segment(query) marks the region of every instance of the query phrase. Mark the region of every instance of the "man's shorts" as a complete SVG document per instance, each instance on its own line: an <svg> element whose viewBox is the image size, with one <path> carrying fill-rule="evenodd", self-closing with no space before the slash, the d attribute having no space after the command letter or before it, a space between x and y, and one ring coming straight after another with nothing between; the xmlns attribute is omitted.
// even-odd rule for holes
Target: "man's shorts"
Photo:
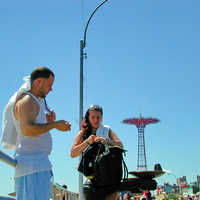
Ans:
<svg viewBox="0 0 200 200"><path fill-rule="evenodd" d="M15 181L16 200L49 200L51 195L51 185L52 171L45 171L41 172L35 173L32 174L16 178Z"/></svg>

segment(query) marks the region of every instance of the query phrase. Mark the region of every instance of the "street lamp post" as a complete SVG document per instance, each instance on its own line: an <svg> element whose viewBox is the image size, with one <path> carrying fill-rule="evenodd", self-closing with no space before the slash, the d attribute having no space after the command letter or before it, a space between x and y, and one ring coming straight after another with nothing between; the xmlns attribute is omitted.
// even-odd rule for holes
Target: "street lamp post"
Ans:
<svg viewBox="0 0 200 200"><path fill-rule="evenodd" d="M175 177L177 186L177 193L179 193L179 191L178 181L177 177L175 175L170 173L170 174L167 175L171 175Z"/></svg>
<svg viewBox="0 0 200 200"><path fill-rule="evenodd" d="M83 51L86 45L86 35L88 27L89 24L91 19L94 14L98 9L100 7L108 0L105 0L97 6L94 10L90 16L88 20L84 31L84 35L83 39L80 40L80 100L79 109L80 107L79 114L79 124L80 122L79 128L81 131L81 121L83 118L83 62L85 54ZM83 198L83 176L80 172L79 174L79 200L82 200ZM79 156L79 161L81 160L81 156Z"/></svg>
<svg viewBox="0 0 200 200"><path fill-rule="evenodd" d="M158 178L158 180L162 180L163 182L163 187L165 184L165 182L162 178Z"/></svg>
<svg viewBox="0 0 200 200"><path fill-rule="evenodd" d="M158 180L162 180L163 182L163 188L161 185L161 188L162 192L166 191L165 185L165 181L161 178L158 178Z"/></svg>

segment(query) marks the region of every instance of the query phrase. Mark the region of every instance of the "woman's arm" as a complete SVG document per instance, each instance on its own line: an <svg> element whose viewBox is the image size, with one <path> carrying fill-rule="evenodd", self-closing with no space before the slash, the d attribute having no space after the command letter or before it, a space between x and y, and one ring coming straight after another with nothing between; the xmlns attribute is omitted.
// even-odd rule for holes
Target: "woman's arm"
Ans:
<svg viewBox="0 0 200 200"><path fill-rule="evenodd" d="M95 142L95 140L96 136L94 135L89 136L89 138L83 141L82 137L83 139L84 130L81 130L76 136L73 143L71 150L70 156L73 158L78 156L91 144Z"/></svg>
<svg viewBox="0 0 200 200"><path fill-rule="evenodd" d="M117 136L112 130L110 130L109 135L110 141L108 141L109 145L114 146L118 146L122 148L124 148L122 142L121 141Z"/></svg>

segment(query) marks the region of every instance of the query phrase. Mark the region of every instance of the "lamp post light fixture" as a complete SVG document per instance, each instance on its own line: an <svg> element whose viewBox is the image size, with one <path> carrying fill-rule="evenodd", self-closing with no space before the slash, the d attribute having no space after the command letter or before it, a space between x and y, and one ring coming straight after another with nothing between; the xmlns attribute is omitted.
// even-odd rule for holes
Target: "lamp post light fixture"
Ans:
<svg viewBox="0 0 200 200"><path fill-rule="evenodd" d="M178 178L177 180L177 178L174 174L170 173L167 175L171 175L175 177L176 181L176 183L177 193L179 193Z"/></svg>
<svg viewBox="0 0 200 200"><path fill-rule="evenodd" d="M161 188L162 192L165 192L166 191L165 182L162 178L157 178L157 180L162 180L163 181L163 185L164 186L160 185L160 190Z"/></svg>

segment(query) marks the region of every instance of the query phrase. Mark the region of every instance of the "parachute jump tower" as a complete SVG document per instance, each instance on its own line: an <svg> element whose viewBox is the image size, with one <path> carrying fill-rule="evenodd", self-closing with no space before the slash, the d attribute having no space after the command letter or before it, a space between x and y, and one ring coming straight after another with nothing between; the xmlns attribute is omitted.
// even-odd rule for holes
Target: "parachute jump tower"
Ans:
<svg viewBox="0 0 200 200"><path fill-rule="evenodd" d="M146 125L150 124L154 124L160 122L160 120L156 118L150 118L152 117L147 118L143 118L141 114L140 113L140 118L128 118L123 120L122 123L131 125L135 125L137 127L138 131L138 156L137 167L137 171L147 171L146 153L145 149L145 145L144 130L146 126Z"/></svg>

